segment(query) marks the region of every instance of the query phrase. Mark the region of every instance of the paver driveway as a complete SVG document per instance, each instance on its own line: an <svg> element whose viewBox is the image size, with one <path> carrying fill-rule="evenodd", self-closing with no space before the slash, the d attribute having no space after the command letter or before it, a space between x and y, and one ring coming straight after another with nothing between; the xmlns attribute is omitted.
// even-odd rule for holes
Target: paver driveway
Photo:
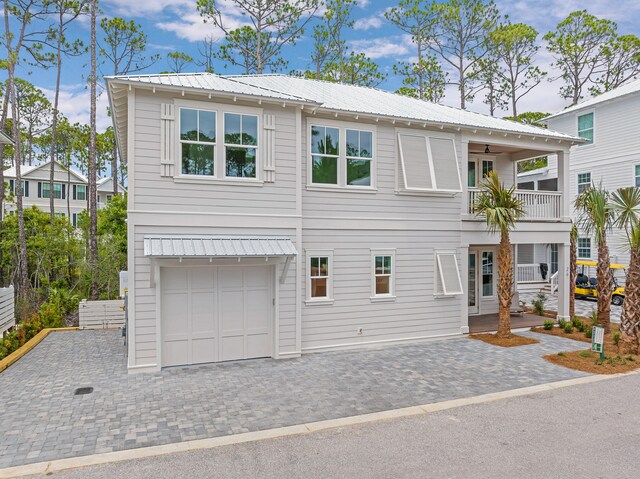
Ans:
<svg viewBox="0 0 640 479"><path fill-rule="evenodd" d="M590 299L576 299L575 306L576 314L580 316L589 317L593 311L597 311L597 301ZM558 305L558 298L557 294L547 294L547 301L545 304L545 309L552 311L557 311ZM615 323L620 323L620 318L622 307L611 304L611 321ZM536 299L537 293L533 292L529 293L522 293L519 298L529 306L531 306L533 300Z"/></svg>
<svg viewBox="0 0 640 479"><path fill-rule="evenodd" d="M458 398L578 377L584 374L549 364L540 358L545 353L577 348L578 344L566 339L540 335L541 344L508 349L500 348L466 338L444 340L418 344L389 346L357 351L309 354L298 359L278 360L267 359L167 369L155 374L127 375L120 333L112 331L80 331L51 334L31 352L0 375L0 468L47 460L218 436L367 413ZM94 387L93 393L74 397L74 389L86 386Z"/></svg>

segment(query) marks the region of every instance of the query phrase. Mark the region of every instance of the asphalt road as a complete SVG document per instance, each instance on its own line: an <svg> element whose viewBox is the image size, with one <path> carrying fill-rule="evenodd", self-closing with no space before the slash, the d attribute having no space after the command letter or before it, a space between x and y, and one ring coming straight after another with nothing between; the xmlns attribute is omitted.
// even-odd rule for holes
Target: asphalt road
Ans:
<svg viewBox="0 0 640 479"><path fill-rule="evenodd" d="M637 478L640 470L640 374L483 404L463 407L416 417L366 424L299 436L276 439L72 470L47 476L61 479L136 478L170 479L193 478L468 478Z"/></svg>

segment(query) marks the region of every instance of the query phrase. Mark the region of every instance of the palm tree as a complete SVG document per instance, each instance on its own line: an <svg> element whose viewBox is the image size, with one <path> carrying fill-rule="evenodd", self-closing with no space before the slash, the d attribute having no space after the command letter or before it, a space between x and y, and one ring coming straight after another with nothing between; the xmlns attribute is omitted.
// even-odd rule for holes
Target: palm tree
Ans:
<svg viewBox="0 0 640 479"><path fill-rule="evenodd" d="M620 329L619 350L620 354L640 354L640 348L640 188L633 187L619 189L612 194L611 199L612 207L616 214L615 226L624 229L630 252L630 260L625 287L625 298L622 309Z"/></svg>
<svg viewBox="0 0 640 479"><path fill-rule="evenodd" d="M573 319L575 315L575 294L577 275L577 246L578 230L575 224L572 224L570 235L570 265L569 304L569 314L571 319Z"/></svg>
<svg viewBox="0 0 640 479"><path fill-rule="evenodd" d="M500 182L497 171L492 171L486 175L480 186L480 191L474 206L474 211L477 216L484 216L488 230L492 233L500 232L500 241L498 251L498 290L499 312L498 330L496 336L502 338L507 338L511 336L510 315L513 284L513 267L509 231L513 229L517 220L525 214L523 203L515 194L515 186L508 188Z"/></svg>
<svg viewBox="0 0 640 479"><path fill-rule="evenodd" d="M610 193L601 186L591 186L584 191L575 199L575 207L579 214L578 225L584 232L594 237L598 248L597 283L597 308L598 320L608 334L610 330L610 311L612 295L612 282L609 251L607 243L607 232L611 230L614 218L614 213L610 203Z"/></svg>

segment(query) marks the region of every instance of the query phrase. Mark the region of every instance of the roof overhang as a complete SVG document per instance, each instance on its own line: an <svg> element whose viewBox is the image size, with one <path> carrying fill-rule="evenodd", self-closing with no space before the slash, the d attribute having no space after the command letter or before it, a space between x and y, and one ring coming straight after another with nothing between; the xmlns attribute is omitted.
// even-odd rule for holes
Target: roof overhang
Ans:
<svg viewBox="0 0 640 479"><path fill-rule="evenodd" d="M297 255L297 251L290 238L282 236L228 236L206 235L150 235L144 237L144 255L153 258L225 258L266 257L293 257Z"/></svg>
<svg viewBox="0 0 640 479"><path fill-rule="evenodd" d="M14 145L14 143L12 139L9 136L2 132L0 132L0 144L3 144Z"/></svg>

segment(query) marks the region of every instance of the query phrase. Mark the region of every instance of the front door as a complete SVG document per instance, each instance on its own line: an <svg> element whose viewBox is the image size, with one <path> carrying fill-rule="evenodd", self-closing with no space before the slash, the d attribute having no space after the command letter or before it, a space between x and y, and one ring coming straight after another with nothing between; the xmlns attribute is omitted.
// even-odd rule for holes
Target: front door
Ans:
<svg viewBox="0 0 640 479"><path fill-rule="evenodd" d="M479 297L478 292L477 269L477 252L469 252L468 275L468 314L478 314L479 310L478 305L478 301Z"/></svg>

